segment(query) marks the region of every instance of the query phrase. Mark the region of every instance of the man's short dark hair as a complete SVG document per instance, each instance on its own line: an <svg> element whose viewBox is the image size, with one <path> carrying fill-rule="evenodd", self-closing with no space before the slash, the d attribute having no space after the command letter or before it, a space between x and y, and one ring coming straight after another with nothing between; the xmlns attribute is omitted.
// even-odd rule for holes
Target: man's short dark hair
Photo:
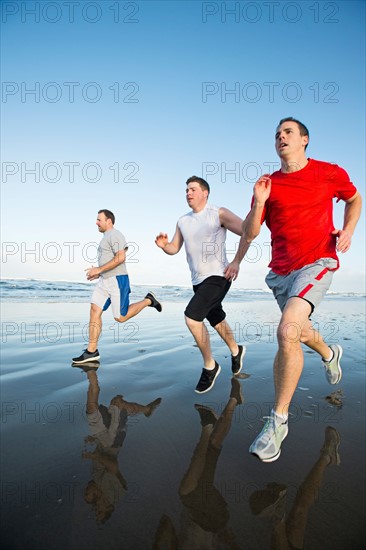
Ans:
<svg viewBox="0 0 366 550"><path fill-rule="evenodd" d="M115 222L115 217L113 213L110 210L106 209L102 209L98 211L98 214L103 213L107 219L111 219L112 221L113 226Z"/></svg>
<svg viewBox="0 0 366 550"><path fill-rule="evenodd" d="M186 184L187 185L194 182L198 183L203 190L207 190L209 195L210 191L210 187L207 181L202 178L195 176L191 176L191 177L187 179Z"/></svg>
<svg viewBox="0 0 366 550"><path fill-rule="evenodd" d="M295 122L298 126L300 133L301 136L307 136L309 139L309 131L308 129L303 123L296 119L292 117L288 117L281 119L278 125L278 127L282 125L284 123L288 121ZM307 148L308 144L306 144L305 149Z"/></svg>

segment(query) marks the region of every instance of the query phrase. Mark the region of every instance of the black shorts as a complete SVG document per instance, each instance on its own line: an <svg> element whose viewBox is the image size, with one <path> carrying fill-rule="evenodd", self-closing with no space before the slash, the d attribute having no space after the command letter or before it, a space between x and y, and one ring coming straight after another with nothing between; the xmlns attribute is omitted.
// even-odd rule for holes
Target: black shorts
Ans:
<svg viewBox="0 0 366 550"><path fill-rule="evenodd" d="M225 319L226 315L222 307L222 302L231 286L231 282L224 277L218 276L212 276L205 279L202 283L193 286L194 295L187 306L185 313L186 317L201 322L206 318L212 327L214 327Z"/></svg>

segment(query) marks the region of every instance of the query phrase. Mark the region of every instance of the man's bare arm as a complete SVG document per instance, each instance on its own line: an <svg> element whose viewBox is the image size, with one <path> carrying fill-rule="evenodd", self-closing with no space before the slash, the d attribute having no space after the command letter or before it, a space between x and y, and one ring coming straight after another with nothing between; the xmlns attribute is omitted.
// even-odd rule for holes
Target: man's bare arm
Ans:
<svg viewBox="0 0 366 550"><path fill-rule="evenodd" d="M98 267L94 267L86 269L86 276L88 280L93 280L99 277L101 273L107 272L112 269L125 262L126 256L126 250L120 250L115 254L114 258L102 266Z"/></svg>
<svg viewBox="0 0 366 550"><path fill-rule="evenodd" d="M241 218L229 210L225 208L221 207L219 210L219 214L220 224L227 229L233 233L237 235L242 235L242 218Z"/></svg>
<svg viewBox="0 0 366 550"><path fill-rule="evenodd" d="M156 237L155 242L156 245L163 250L166 254L171 255L177 254L180 250L183 244L183 237L177 225L175 233L172 240L169 243L168 235L165 233L161 233Z"/></svg>
<svg viewBox="0 0 366 550"><path fill-rule="evenodd" d="M224 274L226 279L231 280L235 280L238 276L241 262L245 256L246 253L250 246L250 243L246 241L245 234L243 233L240 239L238 249L235 256L233 260L226 268Z"/></svg>
<svg viewBox="0 0 366 550"><path fill-rule="evenodd" d="M261 223L263 211L265 207L265 204L271 192L271 180L268 174L264 174L255 184L253 190L253 204L250 212L244 221L242 225L243 234L245 235L245 240L249 243L253 241L259 234L261 229Z"/></svg>
<svg viewBox="0 0 366 550"><path fill-rule="evenodd" d="M343 253L347 252L350 248L353 234L361 213L362 205L362 199L360 194L358 192L350 199L345 202L344 218L343 229L336 229L331 233L337 236L337 251Z"/></svg>

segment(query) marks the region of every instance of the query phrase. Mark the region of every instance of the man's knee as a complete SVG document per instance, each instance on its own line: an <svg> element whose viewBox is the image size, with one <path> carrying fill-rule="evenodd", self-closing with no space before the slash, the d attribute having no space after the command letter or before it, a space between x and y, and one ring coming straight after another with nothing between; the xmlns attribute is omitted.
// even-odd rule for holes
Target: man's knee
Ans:
<svg viewBox="0 0 366 550"><path fill-rule="evenodd" d="M277 339L280 347L287 347L296 344L300 343L301 339L302 329L301 325L295 321L285 320L281 320L281 321L278 327L277 334Z"/></svg>
<svg viewBox="0 0 366 550"><path fill-rule="evenodd" d="M185 322L188 328L192 328L198 326L196 325L202 324L202 321L197 321L189 317L188 318L186 314L185 316Z"/></svg>
<svg viewBox="0 0 366 550"><path fill-rule="evenodd" d="M121 316L117 318L118 317L114 317L115 321L120 322L118 323L123 323L127 320L126 317L126 316L119 315Z"/></svg>
<svg viewBox="0 0 366 550"><path fill-rule="evenodd" d="M103 311L100 307L93 303L91 303L90 310L90 315L93 317L99 317L102 315Z"/></svg>
<svg viewBox="0 0 366 550"><path fill-rule="evenodd" d="M283 312L279 326L278 325L277 337L279 345L285 347L300 343L302 337L305 337L309 322L309 316L311 312L311 305L304 300L298 297L293 297L288 300L286 307Z"/></svg>

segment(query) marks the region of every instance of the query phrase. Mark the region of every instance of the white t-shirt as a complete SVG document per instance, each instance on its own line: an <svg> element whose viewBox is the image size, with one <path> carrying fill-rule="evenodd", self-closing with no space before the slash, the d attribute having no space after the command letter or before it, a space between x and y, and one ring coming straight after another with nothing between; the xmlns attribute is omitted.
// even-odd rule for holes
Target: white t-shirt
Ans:
<svg viewBox="0 0 366 550"><path fill-rule="evenodd" d="M178 223L178 227L183 237L184 241L187 259L191 273L192 284L196 285L200 283L210 276L224 276L224 271L228 263L225 244L226 238L226 229L220 225L219 212L219 208L207 204L204 209L197 213L192 211L179 218Z"/></svg>

